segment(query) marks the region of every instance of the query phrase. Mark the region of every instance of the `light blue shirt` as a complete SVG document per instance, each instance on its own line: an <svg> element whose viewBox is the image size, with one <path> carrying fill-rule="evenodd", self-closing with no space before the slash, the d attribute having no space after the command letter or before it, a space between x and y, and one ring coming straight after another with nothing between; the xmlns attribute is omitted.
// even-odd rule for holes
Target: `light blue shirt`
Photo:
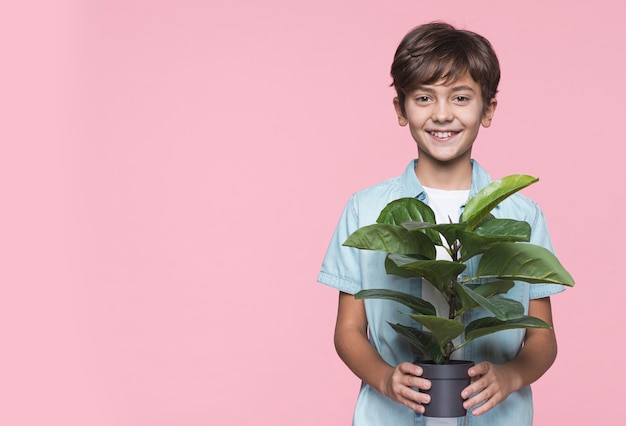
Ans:
<svg viewBox="0 0 626 426"><path fill-rule="evenodd" d="M391 201L405 197L415 197L427 203L427 196L414 171L417 160L412 160L402 175L385 181L356 193L349 199L332 238L318 277L318 281L344 292L353 294L363 289L389 288L400 289L417 296L421 296L421 278L407 279L387 274L384 267L385 252L360 250L342 245L351 233L361 227L375 223L380 211ZM411 319L397 312L404 308L398 303L386 300L368 299L364 301L369 330L369 340L387 363L394 366L402 362L414 362L417 357L409 343L391 328L388 322L411 325ZM354 412L353 426L405 426L424 425L424 417L412 410L387 398L367 384L362 384ZM478 362L486 361L501 364L513 359L521 348L525 332L523 328L498 332L480 338L462 348L461 358ZM533 409L531 389L526 387L510 395L507 399L485 414L475 417L468 412L465 425L476 426L489 425L525 426L532 424ZM495 217L523 220L529 223L532 229L531 242L553 251L543 213L535 202L520 194L515 194L502 202L491 212ZM563 290L564 286L549 284L530 284L518 282L508 293L507 297L517 300L523 304L527 313L529 300L550 296ZM492 181L486 171L472 159L472 183L469 195L471 197ZM464 315L462 319L465 324L480 317L491 315L485 309L477 308ZM470 277L477 266L478 259L471 259L462 275ZM458 425L463 425L463 418L459 418Z"/></svg>

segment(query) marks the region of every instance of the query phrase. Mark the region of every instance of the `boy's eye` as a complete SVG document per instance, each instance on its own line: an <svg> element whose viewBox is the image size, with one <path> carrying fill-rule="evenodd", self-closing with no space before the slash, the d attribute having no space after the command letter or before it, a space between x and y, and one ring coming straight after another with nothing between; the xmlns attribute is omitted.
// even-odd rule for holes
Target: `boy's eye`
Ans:
<svg viewBox="0 0 626 426"><path fill-rule="evenodd" d="M457 102L460 103L464 103L469 101L469 98L468 98L464 96L457 96L453 99Z"/></svg>
<svg viewBox="0 0 626 426"><path fill-rule="evenodd" d="M415 99L417 103L425 103L429 102L430 98L427 96L419 96L415 98Z"/></svg>

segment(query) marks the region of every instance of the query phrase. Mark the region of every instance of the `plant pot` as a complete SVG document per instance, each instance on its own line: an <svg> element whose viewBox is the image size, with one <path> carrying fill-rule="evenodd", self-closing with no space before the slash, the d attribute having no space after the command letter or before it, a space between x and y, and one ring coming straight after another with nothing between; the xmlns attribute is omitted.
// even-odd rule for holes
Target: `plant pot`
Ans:
<svg viewBox="0 0 626 426"><path fill-rule="evenodd" d="M462 407L464 401L461 396L461 391L470 384L470 378L468 375L468 369L475 364L471 361L457 360L451 360L449 364L438 365L428 361L416 363L423 368L423 377L431 381L432 385L430 390L421 391L431 396L431 402L424 405L425 409L424 416L431 417L464 417L466 414L466 409Z"/></svg>

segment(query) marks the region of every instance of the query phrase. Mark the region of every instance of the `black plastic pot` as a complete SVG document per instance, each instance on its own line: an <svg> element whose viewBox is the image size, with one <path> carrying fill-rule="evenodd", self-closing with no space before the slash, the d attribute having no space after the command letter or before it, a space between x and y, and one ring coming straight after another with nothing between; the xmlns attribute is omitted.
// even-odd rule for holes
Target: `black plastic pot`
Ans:
<svg viewBox="0 0 626 426"><path fill-rule="evenodd" d="M462 405L464 401L461 396L461 391L470 384L470 379L468 375L468 369L473 365L473 361L453 360L448 364L437 365L430 362L418 362L417 364L424 369L423 377L429 379L432 384L431 389L427 391L423 391L431 396L431 402L424 405L425 409L424 416L431 417L465 417L466 411Z"/></svg>

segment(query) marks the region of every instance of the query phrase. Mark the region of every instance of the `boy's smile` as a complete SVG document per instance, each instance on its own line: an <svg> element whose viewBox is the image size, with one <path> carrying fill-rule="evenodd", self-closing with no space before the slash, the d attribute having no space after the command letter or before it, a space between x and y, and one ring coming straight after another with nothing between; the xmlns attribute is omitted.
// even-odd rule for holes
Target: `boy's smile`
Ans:
<svg viewBox="0 0 626 426"><path fill-rule="evenodd" d="M470 159L472 146L477 136L480 126L489 127L497 104L495 98L490 100L486 106L482 98L480 85L467 75L455 81L448 83L439 82L431 85L424 85L407 94L403 112L398 99L393 99L400 126L408 125L412 136L417 144L420 161L430 162L434 166L442 166Z"/></svg>

